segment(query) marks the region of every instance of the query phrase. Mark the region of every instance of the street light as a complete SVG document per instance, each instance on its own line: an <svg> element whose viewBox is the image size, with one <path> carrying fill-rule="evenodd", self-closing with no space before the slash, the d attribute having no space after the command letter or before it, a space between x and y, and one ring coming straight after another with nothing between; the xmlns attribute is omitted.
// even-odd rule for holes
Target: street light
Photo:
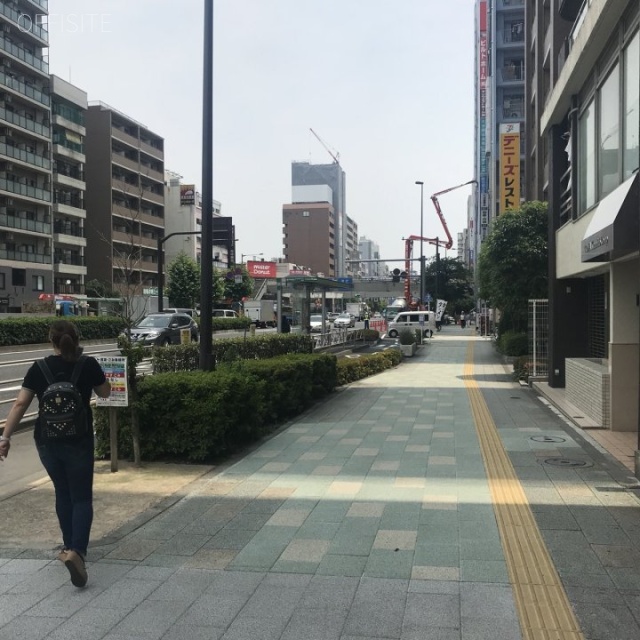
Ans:
<svg viewBox="0 0 640 640"><path fill-rule="evenodd" d="M421 200L420 205L420 294L419 309L423 309L424 300L425 296L424 269L423 239L424 234L423 231L423 213L424 205L423 188L424 184L423 181L416 181L415 184L420 185ZM410 304L409 300L406 304Z"/></svg>
<svg viewBox="0 0 640 640"><path fill-rule="evenodd" d="M245 256L252 257L262 256L265 254L261 253L242 253L241 256L241 264L244 264L244 258Z"/></svg>

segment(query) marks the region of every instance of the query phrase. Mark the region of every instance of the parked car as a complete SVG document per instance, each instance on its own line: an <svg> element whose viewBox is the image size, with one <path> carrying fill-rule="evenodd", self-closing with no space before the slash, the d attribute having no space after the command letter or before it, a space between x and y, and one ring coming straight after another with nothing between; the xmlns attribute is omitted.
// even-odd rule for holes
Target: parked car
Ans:
<svg viewBox="0 0 640 640"><path fill-rule="evenodd" d="M338 328L342 328L355 327L355 315L348 313L341 313L334 321L334 327Z"/></svg>
<svg viewBox="0 0 640 640"><path fill-rule="evenodd" d="M194 309L186 308L167 308L163 309L162 313L184 314L188 315L194 319L199 313Z"/></svg>
<svg viewBox="0 0 640 640"><path fill-rule="evenodd" d="M310 331L315 333L315 332L319 333L322 332L323 316L319 314L315 314L310 316Z"/></svg>
<svg viewBox="0 0 640 640"><path fill-rule="evenodd" d="M435 312L431 311L413 311L411 312L402 312L397 314L388 326L388 336L392 338L398 337L400 330L407 328L413 330L422 330L424 337L432 337L436 329L435 320Z"/></svg>
<svg viewBox="0 0 640 640"><path fill-rule="evenodd" d="M213 309L212 314L212 318L237 318L239 314L235 311L230 309Z"/></svg>
<svg viewBox="0 0 640 640"><path fill-rule="evenodd" d="M171 344L181 344L181 329L189 329L191 342L197 342L199 338L198 324L189 315L178 313L155 313L145 317L134 327L130 331L130 337L132 342L146 346L165 346ZM125 336L124 332L121 336Z"/></svg>

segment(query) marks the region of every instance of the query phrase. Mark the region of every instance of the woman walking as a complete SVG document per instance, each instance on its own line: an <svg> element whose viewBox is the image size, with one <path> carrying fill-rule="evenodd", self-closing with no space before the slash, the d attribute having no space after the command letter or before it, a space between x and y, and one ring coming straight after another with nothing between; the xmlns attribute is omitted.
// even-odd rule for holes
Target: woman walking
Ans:
<svg viewBox="0 0 640 640"><path fill-rule="evenodd" d="M69 570L72 585L83 588L87 582L85 560L93 517L93 495L94 447L93 424L90 402L92 391L104 399L110 395L110 385L95 358L82 355L77 329L71 322L60 320L52 324L49 335L55 354L33 363L26 375L17 398L7 418L0 442L0 461L9 455L11 436L36 395L39 401L39 414L35 424L34 437L40 459L55 488L55 506L63 541L58 557ZM74 393L79 402L73 403Z"/></svg>

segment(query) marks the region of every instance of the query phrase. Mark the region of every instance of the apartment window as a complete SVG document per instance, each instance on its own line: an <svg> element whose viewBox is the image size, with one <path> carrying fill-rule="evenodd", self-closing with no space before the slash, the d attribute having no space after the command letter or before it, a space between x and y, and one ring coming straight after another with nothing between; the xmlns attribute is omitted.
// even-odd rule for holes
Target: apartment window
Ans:
<svg viewBox="0 0 640 640"><path fill-rule="evenodd" d="M32 287L34 291L44 291L44 276L40 275L35 275L33 276L32 277Z"/></svg>
<svg viewBox="0 0 640 640"><path fill-rule="evenodd" d="M579 120L579 203L580 213L584 212L595 204L596 193L595 184L596 161L595 148L595 107L593 99L588 106L583 112Z"/></svg>
<svg viewBox="0 0 640 640"><path fill-rule="evenodd" d="M4 273L0 273L0 289L4 290L6 287L6 277Z"/></svg>
<svg viewBox="0 0 640 640"><path fill-rule="evenodd" d="M616 64L599 91L599 131L600 155L598 163L599 195L600 200L620 184L620 84L619 65Z"/></svg>
<svg viewBox="0 0 640 640"><path fill-rule="evenodd" d="M624 74L623 89L624 93L623 102L624 125L623 142L623 174L625 180L640 166L640 87L638 80L640 73L640 30L624 51Z"/></svg>
<svg viewBox="0 0 640 640"><path fill-rule="evenodd" d="M26 269L12 269L12 286L19 286L23 287L26 286Z"/></svg>

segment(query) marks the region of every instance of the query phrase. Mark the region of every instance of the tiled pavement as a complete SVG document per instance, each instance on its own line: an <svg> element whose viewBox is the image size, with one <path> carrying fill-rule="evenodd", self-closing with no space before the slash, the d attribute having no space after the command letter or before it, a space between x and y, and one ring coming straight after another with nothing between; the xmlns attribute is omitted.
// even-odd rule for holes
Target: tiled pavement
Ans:
<svg viewBox="0 0 640 640"><path fill-rule="evenodd" d="M157 640L418 640L518 640L530 637L521 629L463 376L468 341L475 340L475 375L587 639L592 640L640 639L640 502L628 485L632 481L625 469L540 402L533 392L512 383L489 342L456 327L439 335L403 366L349 386L309 412L224 471L195 482L189 495L145 524L126 527L112 541L91 549L90 584L84 591L72 588L64 567L29 550L0 553L0 640ZM556 457L565 460L559 467L543 463Z"/></svg>

